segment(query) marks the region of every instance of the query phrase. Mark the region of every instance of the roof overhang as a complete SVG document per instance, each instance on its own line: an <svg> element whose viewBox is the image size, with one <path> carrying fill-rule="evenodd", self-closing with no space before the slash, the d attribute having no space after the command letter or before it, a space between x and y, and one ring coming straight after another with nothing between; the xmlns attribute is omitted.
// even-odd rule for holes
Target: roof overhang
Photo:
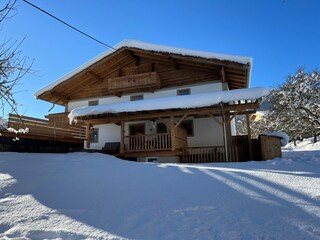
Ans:
<svg viewBox="0 0 320 240"><path fill-rule="evenodd" d="M173 114L190 113L198 114L205 113L209 108L209 112L218 109L220 112L220 103L225 105L224 109L227 111L233 111L256 110L259 106L259 100L269 93L268 89L264 88L253 88L251 89L242 89L226 91L221 91L189 95L164 97L135 101L123 102L85 107L76 108L71 111L69 115L70 123L75 120L96 119L102 118L117 119L121 116L128 120L130 116L135 116L139 115L139 118L132 117L136 120L142 120L140 116L147 116L152 118L158 116L168 116L169 112Z"/></svg>

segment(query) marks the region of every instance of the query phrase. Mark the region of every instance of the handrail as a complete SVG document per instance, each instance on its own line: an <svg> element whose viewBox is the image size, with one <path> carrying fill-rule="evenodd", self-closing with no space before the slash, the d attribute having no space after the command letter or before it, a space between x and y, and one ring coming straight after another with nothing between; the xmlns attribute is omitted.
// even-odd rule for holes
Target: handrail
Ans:
<svg viewBox="0 0 320 240"><path fill-rule="evenodd" d="M124 151L127 152L145 152L158 151L162 151L171 150L172 143L171 142L171 135L168 133L161 133L157 134L143 135L138 135L124 136L124 143L125 147Z"/></svg>
<svg viewBox="0 0 320 240"><path fill-rule="evenodd" d="M184 148L182 152L182 155L180 161L183 163L199 163L220 162L226 162L227 160L226 161L224 146L209 146L207 147L192 147ZM237 162L239 161L238 152L237 146L228 146L228 150L229 160L231 162Z"/></svg>
<svg viewBox="0 0 320 240"><path fill-rule="evenodd" d="M40 136L45 137L45 136L55 138L60 138L81 139L85 139L86 135L85 128L75 126L71 126L67 124L57 123L53 123L49 121L44 119L40 119L26 116L21 116L13 114L9 115L8 127L11 127L17 130L23 128L29 128L28 135Z"/></svg>

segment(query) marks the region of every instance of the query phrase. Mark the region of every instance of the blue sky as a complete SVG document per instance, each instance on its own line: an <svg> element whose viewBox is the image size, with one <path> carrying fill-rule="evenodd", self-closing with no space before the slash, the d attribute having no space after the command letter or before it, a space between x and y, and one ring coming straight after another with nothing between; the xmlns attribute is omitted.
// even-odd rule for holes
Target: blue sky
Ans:
<svg viewBox="0 0 320 240"><path fill-rule="evenodd" d="M35 0L29 0L33 3L71 24L104 42L112 46L125 39L135 39L153 43L213 52L249 56L253 57L254 62L251 86L260 86L271 87L283 82L288 74L295 72L298 66L304 66L308 70L320 67L320 1L316 0L252 0L242 1L234 0L222 1L209 0L187 1L162 0L157 1L129 0L125 1L117 0L110 1L100 0L91 1L87 0L49 0L45 1ZM16 90L21 92L15 95L20 105L19 112L30 116L41 117L47 114L52 105L43 101L34 99L33 93L106 50L106 48L70 29L53 19L18 0L18 14L5 22L0 33L0 40L12 38L20 40L26 37L21 47L23 54L34 60L33 69L37 71L37 76L32 75L26 76ZM51 112L61 112L64 108L56 107Z"/></svg>

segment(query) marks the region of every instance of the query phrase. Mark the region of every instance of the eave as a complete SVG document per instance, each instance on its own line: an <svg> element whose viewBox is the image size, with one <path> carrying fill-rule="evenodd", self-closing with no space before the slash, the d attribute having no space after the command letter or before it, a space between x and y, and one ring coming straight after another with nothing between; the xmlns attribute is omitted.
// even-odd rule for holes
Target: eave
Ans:
<svg viewBox="0 0 320 240"><path fill-rule="evenodd" d="M177 71L182 70L191 70L211 73L219 79L228 83L230 89L245 88L249 86L249 81L251 66L251 61L247 62L246 64L232 61L194 56L188 56L176 53L162 52L142 49L134 47L123 46L114 52L100 56L93 61L91 61L61 78L54 83L39 91L35 94L37 98L60 105L66 105L71 100L75 100L80 98L75 93L80 90L87 88L92 89L98 84L105 84L110 77L114 77L115 73L121 72L122 69L128 66L138 66L144 62L150 62L150 64L158 64L165 65L174 69ZM103 91L92 94L83 94L86 98L112 95L114 93L108 92L107 86L105 86Z"/></svg>

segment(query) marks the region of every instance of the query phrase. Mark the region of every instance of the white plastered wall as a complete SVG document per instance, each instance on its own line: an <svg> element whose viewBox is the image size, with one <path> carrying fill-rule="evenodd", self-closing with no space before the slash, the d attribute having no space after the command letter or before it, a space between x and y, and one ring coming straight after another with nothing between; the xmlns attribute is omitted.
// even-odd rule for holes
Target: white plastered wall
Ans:
<svg viewBox="0 0 320 240"><path fill-rule="evenodd" d="M108 97L104 97L85 99L73 101L68 102L68 111L70 111L74 109L75 108L84 107L88 106L88 101L97 100L99 100L99 105L101 104L105 104L130 101L130 96L143 94L144 95L144 99L161 98L161 97L176 96L177 94L177 90L180 89L190 88L191 90L191 94L203 93L210 92L218 91L222 91L222 83L220 82L215 82L207 84L183 86L178 88L174 88L162 89L153 93L147 92L149 93L136 93L128 95L124 95L121 97L114 96Z"/></svg>
<svg viewBox="0 0 320 240"><path fill-rule="evenodd" d="M188 147L209 146L223 146L223 133L222 126L215 121L214 119L210 118L197 118L193 120L194 124L194 136L189 136L188 139ZM220 120L221 122L221 118L217 118Z"/></svg>
<svg viewBox="0 0 320 240"><path fill-rule="evenodd" d="M98 142L96 143L90 143L90 149L92 149L101 150L103 146L104 148L105 143L110 142L120 142L120 126L119 126L115 124L104 124L100 125L94 125L93 128L97 128L99 129L98 138ZM85 146L86 146L85 142L84 145Z"/></svg>

